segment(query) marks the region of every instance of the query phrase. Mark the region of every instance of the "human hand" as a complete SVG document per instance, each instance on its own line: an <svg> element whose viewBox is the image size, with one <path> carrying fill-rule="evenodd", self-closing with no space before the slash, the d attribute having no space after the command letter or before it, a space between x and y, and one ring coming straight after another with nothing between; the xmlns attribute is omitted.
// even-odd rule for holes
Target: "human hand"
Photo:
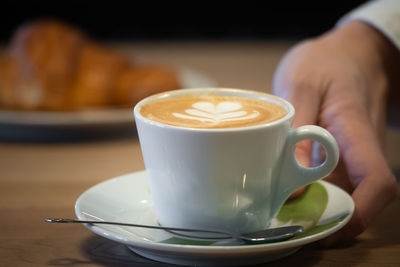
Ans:
<svg viewBox="0 0 400 267"><path fill-rule="evenodd" d="M389 70L394 61L400 66L400 53L382 36L371 27L361 22L351 22L343 27L334 30L318 38L300 43L287 53L278 67L274 77L273 86L274 93L290 101L296 109L293 127L309 124L315 124L325 128L337 139L341 155L337 168L326 179L352 194L355 205L355 212L350 222L341 230L323 241L324 245L329 246L352 239L365 230L370 223L396 196L398 186L384 156L383 147L386 125L386 98L392 84L392 77ZM314 149L310 142L300 142L296 149L296 157L305 166L324 161L321 149Z"/></svg>

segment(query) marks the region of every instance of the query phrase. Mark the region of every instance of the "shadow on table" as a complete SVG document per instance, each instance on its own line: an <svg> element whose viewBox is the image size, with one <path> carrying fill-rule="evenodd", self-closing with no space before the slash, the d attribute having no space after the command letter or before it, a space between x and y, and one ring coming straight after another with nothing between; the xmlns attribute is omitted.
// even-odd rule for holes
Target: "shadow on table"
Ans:
<svg viewBox="0 0 400 267"><path fill-rule="evenodd" d="M134 253L124 245L104 238L99 236L94 235L83 242L81 248L87 257L90 263L106 266L128 266L126 265L151 267L154 266L178 266L175 265L157 262L143 257ZM294 254L283 259L273 262L253 266L312 266L319 262L320 262L323 250L313 246L306 246ZM50 262L54 265L67 265L62 264L63 259L59 259L57 264L57 259ZM78 265L80 262L71 263L71 265ZM82 262L82 264L86 264L89 262Z"/></svg>
<svg viewBox="0 0 400 267"><path fill-rule="evenodd" d="M120 243L115 242L98 236L92 236L86 240L82 244L82 249L89 259L91 259L94 263L106 266L125 266L129 265L136 266L177 266L175 265L167 264L154 261L143 257L134 253L126 246Z"/></svg>
<svg viewBox="0 0 400 267"><path fill-rule="evenodd" d="M400 202L400 196L398 196L396 200L387 207L384 210L373 222L367 230L366 241L362 243L366 250L378 248L378 249L389 246L393 246L392 247L400 245L400 227L398 227L398 223Z"/></svg>

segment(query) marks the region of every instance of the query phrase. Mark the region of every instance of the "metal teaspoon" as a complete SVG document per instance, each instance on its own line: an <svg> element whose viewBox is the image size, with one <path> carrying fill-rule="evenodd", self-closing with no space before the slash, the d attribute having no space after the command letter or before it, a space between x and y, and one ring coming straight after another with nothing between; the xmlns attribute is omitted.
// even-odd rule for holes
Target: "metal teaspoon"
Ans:
<svg viewBox="0 0 400 267"><path fill-rule="evenodd" d="M125 226L138 227L143 228L158 229L170 231L178 231L191 232L204 233L224 235L224 238L232 238L239 239L251 244L264 243L276 242L286 240L301 232L304 230L302 226L289 226L273 228L263 230L241 235L219 231L206 230L194 229L183 228L167 227L148 225L125 223L118 222L98 221L85 220L67 219L50 218L46 218L44 221L54 223L77 223L100 224L116 225ZM200 236L195 238L201 238Z"/></svg>

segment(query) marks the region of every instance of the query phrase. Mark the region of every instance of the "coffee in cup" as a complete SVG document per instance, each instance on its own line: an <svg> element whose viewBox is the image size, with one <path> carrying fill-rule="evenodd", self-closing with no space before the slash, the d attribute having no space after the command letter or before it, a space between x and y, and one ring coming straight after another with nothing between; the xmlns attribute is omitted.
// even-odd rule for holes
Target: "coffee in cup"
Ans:
<svg viewBox="0 0 400 267"><path fill-rule="evenodd" d="M185 95L180 97L163 99L146 104L141 109L141 113L145 118L165 124L175 126L193 128L232 128L245 127L264 124L277 120L285 116L287 112L283 107L274 103L248 98L233 96L207 95L197 96Z"/></svg>

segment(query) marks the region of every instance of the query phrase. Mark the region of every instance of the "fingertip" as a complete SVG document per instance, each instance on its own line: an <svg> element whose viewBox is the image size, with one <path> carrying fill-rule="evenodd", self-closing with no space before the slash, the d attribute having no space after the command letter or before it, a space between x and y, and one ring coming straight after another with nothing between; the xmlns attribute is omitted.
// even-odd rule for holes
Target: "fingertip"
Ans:
<svg viewBox="0 0 400 267"><path fill-rule="evenodd" d="M368 226L360 215L356 209L352 217L348 223L341 229L337 232L319 241L317 244L324 248L330 248L348 246L355 242L355 238L366 230Z"/></svg>

